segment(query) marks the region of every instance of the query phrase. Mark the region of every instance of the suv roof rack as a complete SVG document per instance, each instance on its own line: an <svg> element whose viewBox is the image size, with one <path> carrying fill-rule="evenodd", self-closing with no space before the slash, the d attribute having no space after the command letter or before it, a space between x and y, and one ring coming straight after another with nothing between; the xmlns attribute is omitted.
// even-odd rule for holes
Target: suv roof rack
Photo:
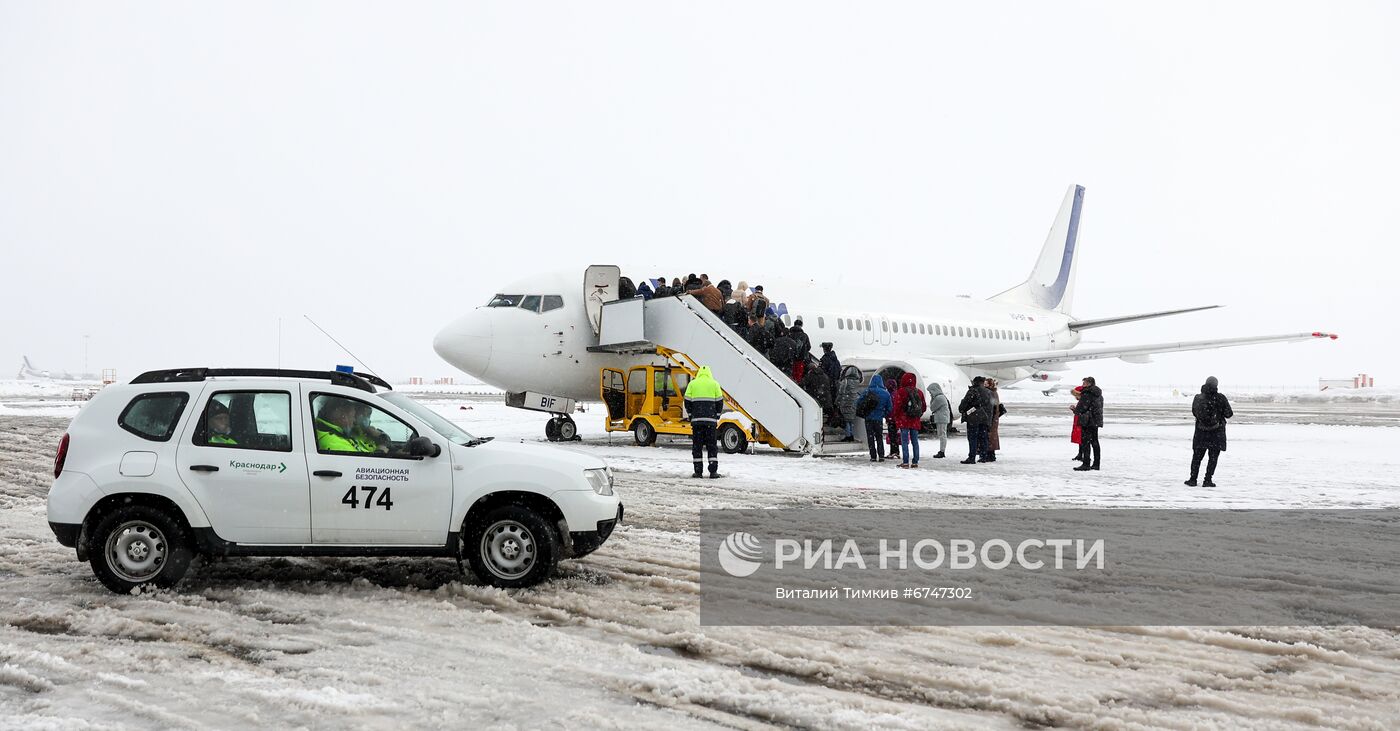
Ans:
<svg viewBox="0 0 1400 731"><path fill-rule="evenodd" d="M131 384L203 381L215 377L257 377L319 379L327 380L336 385L354 388L372 393L376 392L375 385L391 391L391 386L380 377L370 374L353 372L249 368L215 368L200 367L147 371L132 379Z"/></svg>

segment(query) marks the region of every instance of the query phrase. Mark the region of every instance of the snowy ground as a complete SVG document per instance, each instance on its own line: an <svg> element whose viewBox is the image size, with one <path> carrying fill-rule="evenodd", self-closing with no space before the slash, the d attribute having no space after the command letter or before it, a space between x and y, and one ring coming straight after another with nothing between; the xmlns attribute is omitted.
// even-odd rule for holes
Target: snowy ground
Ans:
<svg viewBox="0 0 1400 731"><path fill-rule="evenodd" d="M534 590L502 591L480 586L445 559L248 559L195 567L178 591L138 597L112 596L53 539L43 516L53 450L76 406L22 395L0 396L0 523L7 536L0 553L0 727L107 728L262 727L536 727L553 722L578 727L792 726L834 728L1312 728L1389 729L1400 724L1400 633L1370 628L702 628L697 624L698 510L707 507L968 507L1044 505L1396 507L1400 502L1397 408L1381 403L1238 403L1216 490L1183 487L1190 430L1184 397L1122 398L1114 409L1111 390L1103 473L1073 473L1064 396L1011 398L999 462L970 468L930 457L937 447L925 439L923 471L906 472L850 455L819 459L790 457L767 450L723 459L724 481L689 480L688 449L679 443L641 450L624 433L606 437L597 411L578 416L583 441L569 447L605 457L617 470L629 520L596 555L562 564L560 578ZM543 420L462 388L424 395L430 404L475 433L506 439L542 440Z"/></svg>

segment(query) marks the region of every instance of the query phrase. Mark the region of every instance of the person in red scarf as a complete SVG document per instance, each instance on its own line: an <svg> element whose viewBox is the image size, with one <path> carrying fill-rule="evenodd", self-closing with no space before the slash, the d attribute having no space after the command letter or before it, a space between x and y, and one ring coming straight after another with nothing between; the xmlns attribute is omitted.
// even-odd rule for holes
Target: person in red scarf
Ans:
<svg viewBox="0 0 1400 731"><path fill-rule="evenodd" d="M1073 460L1082 462L1086 462L1087 458L1082 441L1082 432L1077 415L1073 421L1073 426L1070 438L1072 442L1080 446L1078 452ZM1082 396L1082 386L1076 386L1071 392L1076 401ZM1073 413L1074 406L1069 407Z"/></svg>

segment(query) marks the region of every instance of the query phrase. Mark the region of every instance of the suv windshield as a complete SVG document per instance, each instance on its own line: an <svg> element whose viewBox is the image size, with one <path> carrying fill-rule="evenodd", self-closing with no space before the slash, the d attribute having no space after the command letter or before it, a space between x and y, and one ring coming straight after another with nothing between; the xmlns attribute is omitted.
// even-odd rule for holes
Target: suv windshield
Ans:
<svg viewBox="0 0 1400 731"><path fill-rule="evenodd" d="M412 414L425 422L445 438L455 444L464 446L471 442L475 441L475 437L428 407L400 393L390 392L381 394L382 398Z"/></svg>

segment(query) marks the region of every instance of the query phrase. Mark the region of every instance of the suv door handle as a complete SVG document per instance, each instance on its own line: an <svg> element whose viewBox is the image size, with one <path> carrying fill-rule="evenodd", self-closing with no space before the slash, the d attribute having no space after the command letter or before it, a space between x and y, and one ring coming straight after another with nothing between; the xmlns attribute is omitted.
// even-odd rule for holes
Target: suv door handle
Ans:
<svg viewBox="0 0 1400 731"><path fill-rule="evenodd" d="M324 477L338 477L342 476L342 472L331 470L318 470L313 472L313 476Z"/></svg>
<svg viewBox="0 0 1400 731"><path fill-rule="evenodd" d="M204 472L215 472L219 470L219 467L212 465L192 465L188 468L193 471Z"/></svg>

